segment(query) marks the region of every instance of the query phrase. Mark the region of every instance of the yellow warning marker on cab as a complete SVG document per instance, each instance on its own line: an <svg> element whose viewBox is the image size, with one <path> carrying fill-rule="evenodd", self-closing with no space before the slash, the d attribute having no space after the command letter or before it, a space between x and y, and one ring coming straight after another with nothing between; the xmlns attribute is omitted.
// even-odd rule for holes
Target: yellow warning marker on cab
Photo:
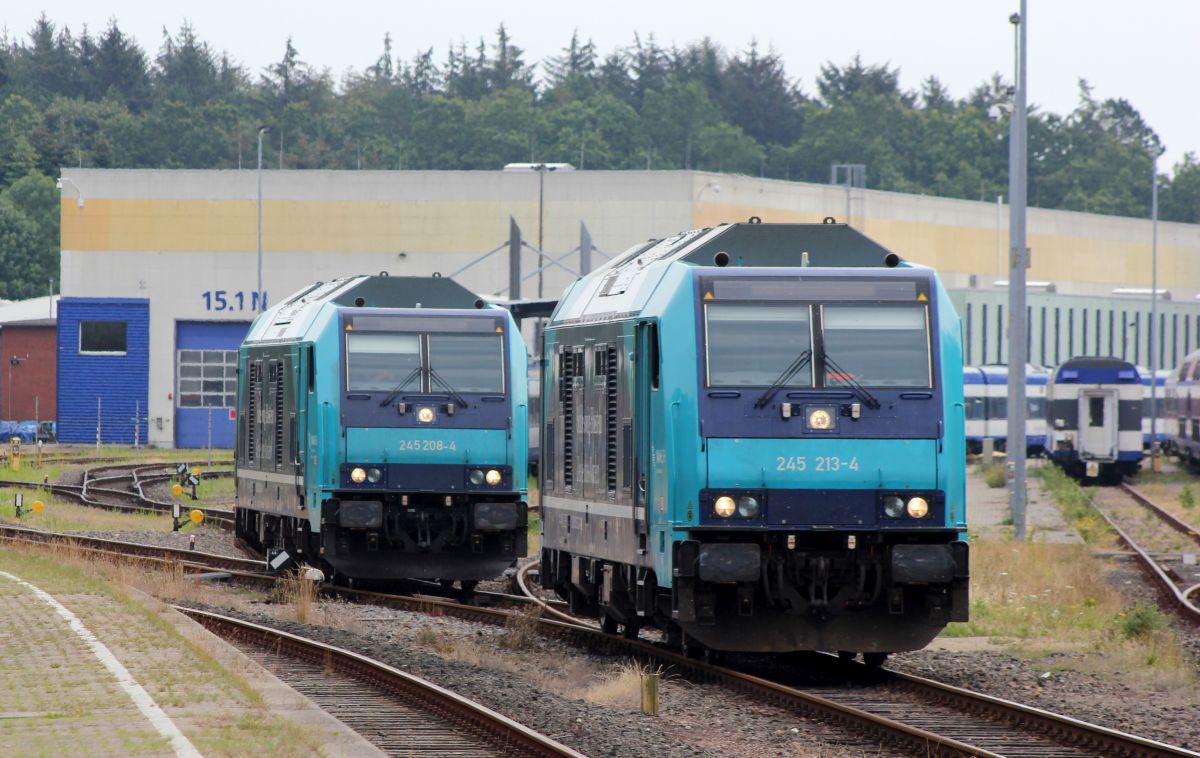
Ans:
<svg viewBox="0 0 1200 758"><path fill-rule="evenodd" d="M920 293L917 298L918 302L928 302L928 298L927 297L924 293Z"/></svg>

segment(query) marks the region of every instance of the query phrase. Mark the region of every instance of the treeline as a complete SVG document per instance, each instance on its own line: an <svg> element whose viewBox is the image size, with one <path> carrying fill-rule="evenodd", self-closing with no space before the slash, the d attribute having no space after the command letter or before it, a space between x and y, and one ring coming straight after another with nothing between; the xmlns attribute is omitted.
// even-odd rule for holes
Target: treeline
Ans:
<svg viewBox="0 0 1200 758"><path fill-rule="evenodd" d="M10 239L49 239L49 224L20 182L44 189L61 167L233 168L254 166L258 126L270 125L263 158L270 167L360 169L496 169L512 161L563 161L584 169L701 169L827 183L833 163L865 164L870 188L984 200L1007 194L1008 84L998 75L957 99L932 75L914 92L899 87L899 69L860 61L822 65L809 92L786 73L781 57L754 44L731 53L706 38L679 49L636 36L630 46L604 53L576 33L557 56L530 63L502 25L492 41L397 56L387 35L376 59L336 80L329 69L304 62L289 38L278 62L255 74L203 41L188 24L164 38L151 55L112 22L100 34L74 33L41 16L23 39L0 39L0 272L0 297L23 297L45 291L45 281L25 277L11 264L35 259L57 271L57 250L28 250ZM1141 217L1150 215L1150 160L1162 150L1158 136L1125 99L1096 100L1082 80L1078 108L1065 116L1033 109L1030 126L1029 202L1035 206ZM1159 178L1161 218L1200 223L1200 162L1192 154ZM19 215L38 229L20 231Z"/></svg>

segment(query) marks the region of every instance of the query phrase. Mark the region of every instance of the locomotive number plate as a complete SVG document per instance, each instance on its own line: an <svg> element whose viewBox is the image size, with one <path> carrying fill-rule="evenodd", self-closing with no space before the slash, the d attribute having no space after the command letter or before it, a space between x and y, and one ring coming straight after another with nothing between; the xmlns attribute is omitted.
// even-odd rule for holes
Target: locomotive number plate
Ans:
<svg viewBox="0 0 1200 758"><path fill-rule="evenodd" d="M776 470L784 472L804 472L808 471L823 472L837 472L842 470L859 471L859 464L856 457L847 459L836 456L812 456L811 463L807 456L776 456Z"/></svg>
<svg viewBox="0 0 1200 758"><path fill-rule="evenodd" d="M399 449L403 451L452 451L456 450L456 441L434 440L401 440L399 443Z"/></svg>

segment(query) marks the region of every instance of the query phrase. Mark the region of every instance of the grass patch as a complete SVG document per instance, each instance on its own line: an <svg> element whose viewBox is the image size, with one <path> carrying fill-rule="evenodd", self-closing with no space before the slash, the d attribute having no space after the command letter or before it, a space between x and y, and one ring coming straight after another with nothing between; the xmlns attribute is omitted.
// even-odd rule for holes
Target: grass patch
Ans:
<svg viewBox="0 0 1200 758"><path fill-rule="evenodd" d="M971 569L971 621L950 624L943 634L953 637L982 637L1015 639L1014 652L1035 656L1054 651L1068 651L1080 654L1079 662L1070 664L1082 670L1128 673L1160 689L1195 687L1195 673L1157 609L1142 603L1128 608L1122 595L1105 581L1104 565L1091 556L1088 545L992 540L972 544Z"/></svg>
<svg viewBox="0 0 1200 758"><path fill-rule="evenodd" d="M0 522L16 524L49 531L62 532L97 531L171 531L171 520L167 515L143 511L131 513L108 510L76 504L65 499L60 499L37 488L6 488L0 488ZM27 513L18 520L15 515L14 496L18 491L24 493L24 508L29 509L35 500L42 500L46 506L42 513Z"/></svg>
<svg viewBox="0 0 1200 758"><path fill-rule="evenodd" d="M534 606L527 608L523 608L510 615L505 624L505 633L497 642L502 648L513 651L529 650L533 647L538 637L537 630L542 614L540 606Z"/></svg>
<svg viewBox="0 0 1200 758"><path fill-rule="evenodd" d="M1191 509L1195 507L1196 503L1195 495L1190 484L1185 484L1182 489L1179 496L1179 502L1181 506L1187 509Z"/></svg>
<svg viewBox="0 0 1200 758"><path fill-rule="evenodd" d="M542 535L542 522L539 515L531 512L528 517L527 536L527 556L536 556L540 554L541 541Z"/></svg>
<svg viewBox="0 0 1200 758"><path fill-rule="evenodd" d="M1006 471L1003 464L993 464L987 465L982 465L982 471L984 480L988 487L995 489L1004 488L1007 482Z"/></svg>
<svg viewBox="0 0 1200 758"><path fill-rule="evenodd" d="M1108 537L1110 529L1091 504L1091 488L1084 488L1068 476L1057 466L1040 466L1033 474L1040 480L1043 487L1057 505L1065 518L1078 532L1087 544L1096 543Z"/></svg>

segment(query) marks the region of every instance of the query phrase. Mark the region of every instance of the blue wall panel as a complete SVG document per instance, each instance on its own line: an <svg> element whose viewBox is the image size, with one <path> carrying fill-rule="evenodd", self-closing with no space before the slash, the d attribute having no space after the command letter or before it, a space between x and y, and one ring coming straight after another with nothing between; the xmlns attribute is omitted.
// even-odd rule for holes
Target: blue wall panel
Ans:
<svg viewBox="0 0 1200 758"><path fill-rule="evenodd" d="M175 419L175 444L177 448L204 448L209 444L209 420L211 414L212 436L212 446L216 448L233 448L237 421L229 417L230 407L181 407L177 405ZM176 350L207 350L236 351L242 342L249 327L249 322L200 322L178 321L176 325ZM178 387L178 363L176 362L176 387ZM175 403L179 402L178 392Z"/></svg>
<svg viewBox="0 0 1200 758"><path fill-rule="evenodd" d="M133 444L135 437L135 414L138 418L138 438L143 445L147 440L149 340L149 301L145 299L101 298L62 298L58 308L57 369L58 437L61 442L92 443L96 442L98 402L101 439L104 443ZM122 321L126 323L127 348L125 355L89 355L80 353L79 326L81 321Z"/></svg>

